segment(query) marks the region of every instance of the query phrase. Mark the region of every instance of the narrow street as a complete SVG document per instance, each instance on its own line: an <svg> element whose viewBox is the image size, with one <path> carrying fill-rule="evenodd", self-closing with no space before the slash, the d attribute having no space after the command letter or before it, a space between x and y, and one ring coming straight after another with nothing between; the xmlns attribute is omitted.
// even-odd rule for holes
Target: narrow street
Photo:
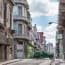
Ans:
<svg viewBox="0 0 65 65"><path fill-rule="evenodd" d="M0 64L1 65L65 65L65 62L64 61L60 59L56 59L52 62L53 61L47 58L45 59L17 59L8 61L1 63Z"/></svg>
<svg viewBox="0 0 65 65"><path fill-rule="evenodd" d="M65 0L0 0L0 65L65 65Z"/></svg>

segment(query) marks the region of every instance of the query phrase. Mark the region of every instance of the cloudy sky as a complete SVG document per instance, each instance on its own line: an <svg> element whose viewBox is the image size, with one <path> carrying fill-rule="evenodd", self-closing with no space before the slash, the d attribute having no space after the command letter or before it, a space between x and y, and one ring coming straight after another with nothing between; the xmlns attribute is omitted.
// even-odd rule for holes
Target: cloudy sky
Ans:
<svg viewBox="0 0 65 65"><path fill-rule="evenodd" d="M38 31L43 31L44 32L46 37L47 43L50 42L52 42L55 46L55 41L56 43L55 38L56 28L57 24L54 23L50 25L49 26L48 22L57 22L58 20L58 7L59 3L58 0L28 0L28 1L30 8L31 15L32 19L32 24L34 24L32 25L37 24Z"/></svg>

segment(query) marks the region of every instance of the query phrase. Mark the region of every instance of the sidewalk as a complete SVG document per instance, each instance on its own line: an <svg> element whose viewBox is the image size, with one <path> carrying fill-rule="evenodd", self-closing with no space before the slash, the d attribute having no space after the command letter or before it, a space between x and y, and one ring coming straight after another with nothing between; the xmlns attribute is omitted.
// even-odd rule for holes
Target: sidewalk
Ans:
<svg viewBox="0 0 65 65"><path fill-rule="evenodd" d="M40 64L41 65L50 65L51 61L52 60L46 60L46 61Z"/></svg>
<svg viewBox="0 0 65 65"><path fill-rule="evenodd" d="M56 65L54 64L59 65L65 65L65 61L62 59L55 59L54 62L51 63L51 65Z"/></svg>
<svg viewBox="0 0 65 65"><path fill-rule="evenodd" d="M20 61L22 61L22 59L16 59L12 60L9 60L4 62L0 62L0 65L3 65L12 63Z"/></svg>
<svg viewBox="0 0 65 65"><path fill-rule="evenodd" d="M21 61L21 62L25 62L33 60L31 59L12 59L14 60L10 60L3 62L1 62L0 65L5 65L10 64Z"/></svg>

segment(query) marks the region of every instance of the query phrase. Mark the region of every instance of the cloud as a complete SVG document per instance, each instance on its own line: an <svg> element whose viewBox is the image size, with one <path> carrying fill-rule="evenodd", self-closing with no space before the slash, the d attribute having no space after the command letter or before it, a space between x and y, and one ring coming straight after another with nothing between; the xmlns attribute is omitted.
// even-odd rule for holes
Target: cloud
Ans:
<svg viewBox="0 0 65 65"><path fill-rule="evenodd" d="M30 6L30 10L32 17L37 16L46 15L48 12L48 8L46 4L40 0L35 0L34 2L33 0ZM34 5L33 6L33 4L34 4Z"/></svg>
<svg viewBox="0 0 65 65"><path fill-rule="evenodd" d="M49 16L53 16L58 14L58 10L59 6L58 8L59 3L55 2L50 3L52 2L50 2L48 5L49 10L48 15Z"/></svg>
<svg viewBox="0 0 65 65"><path fill-rule="evenodd" d="M37 25L37 28L38 32L44 32L44 36L46 36L46 39L47 43L53 43L54 47L55 46L56 40L56 33L57 27L56 29L57 25L58 24L54 23L50 25L45 28L41 27L43 26Z"/></svg>
<svg viewBox="0 0 65 65"><path fill-rule="evenodd" d="M30 10L32 17L41 16L41 15L46 16L52 16L58 14L58 4L60 3L56 2L52 2L49 0L29 0L27 1L31 4L29 4L30 6ZM53 12L54 12L54 13L53 14Z"/></svg>
<svg viewBox="0 0 65 65"><path fill-rule="evenodd" d="M51 42L52 43L53 43L55 47L56 39L55 40L56 36L56 30L57 24L51 24L50 26L46 27L44 32L45 34L47 43Z"/></svg>
<svg viewBox="0 0 65 65"><path fill-rule="evenodd" d="M47 8L46 10L47 6L45 3L39 2L31 2L34 3L34 4L35 5L31 6L30 10L31 9L30 11L32 12L43 13L43 14L48 12Z"/></svg>
<svg viewBox="0 0 65 65"><path fill-rule="evenodd" d="M29 4L30 6L32 2L32 0L27 0Z"/></svg>
<svg viewBox="0 0 65 65"><path fill-rule="evenodd" d="M37 28L38 33L39 32L43 32L43 27L38 25Z"/></svg>

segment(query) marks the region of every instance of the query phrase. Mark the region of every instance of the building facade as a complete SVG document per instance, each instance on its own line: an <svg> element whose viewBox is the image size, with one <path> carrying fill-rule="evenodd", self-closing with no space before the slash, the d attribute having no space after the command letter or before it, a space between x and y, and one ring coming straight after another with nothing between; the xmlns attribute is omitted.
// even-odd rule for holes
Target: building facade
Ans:
<svg viewBox="0 0 65 65"><path fill-rule="evenodd" d="M40 51L43 51L43 34L45 33L41 32L36 32L38 33L38 37L39 41Z"/></svg>
<svg viewBox="0 0 65 65"><path fill-rule="evenodd" d="M63 37L61 33L60 34L58 30L56 33L56 54L57 58L64 58L63 50L63 46L62 44L63 38L62 40Z"/></svg>
<svg viewBox="0 0 65 65"><path fill-rule="evenodd" d="M47 37L43 36L43 44L42 42L43 47L43 51L46 52L47 50L46 38Z"/></svg>
<svg viewBox="0 0 65 65"><path fill-rule="evenodd" d="M65 44L65 0L60 0L59 11L59 15L58 28L58 34L56 35L61 35L62 38L57 40L57 45L59 46L56 46L60 49L59 50L58 56L60 57L62 54L63 56L61 57L65 59L65 46L64 48Z"/></svg>
<svg viewBox="0 0 65 65"><path fill-rule="evenodd" d="M12 40L13 42L12 37L12 31L11 27L12 19L12 11L13 5L14 5L12 0L0 0L0 61L3 61L8 60L13 58L12 49L13 48L12 45Z"/></svg>
<svg viewBox="0 0 65 65"><path fill-rule="evenodd" d="M48 43L47 46L47 53L54 54L54 50L53 45L52 43Z"/></svg>
<svg viewBox="0 0 65 65"><path fill-rule="evenodd" d="M11 27L15 30L14 39L14 58L20 59L25 58L26 58L27 54L27 44L29 44L31 40L30 39L30 35L29 34L31 27L32 29L31 21L30 23L31 19L29 9L29 7L27 1L28 0L14 0L15 6L14 4L13 13L13 27Z"/></svg>
<svg viewBox="0 0 65 65"><path fill-rule="evenodd" d="M46 45L46 37L44 36L44 32L36 32L38 33L39 43L40 47L40 51L42 51L46 52L47 51L46 48L47 48Z"/></svg>
<svg viewBox="0 0 65 65"><path fill-rule="evenodd" d="M36 52L40 50L39 38L37 30L37 28L36 24L35 24L32 29L32 37L33 35L32 39L34 44L35 49L34 47L34 52Z"/></svg>

